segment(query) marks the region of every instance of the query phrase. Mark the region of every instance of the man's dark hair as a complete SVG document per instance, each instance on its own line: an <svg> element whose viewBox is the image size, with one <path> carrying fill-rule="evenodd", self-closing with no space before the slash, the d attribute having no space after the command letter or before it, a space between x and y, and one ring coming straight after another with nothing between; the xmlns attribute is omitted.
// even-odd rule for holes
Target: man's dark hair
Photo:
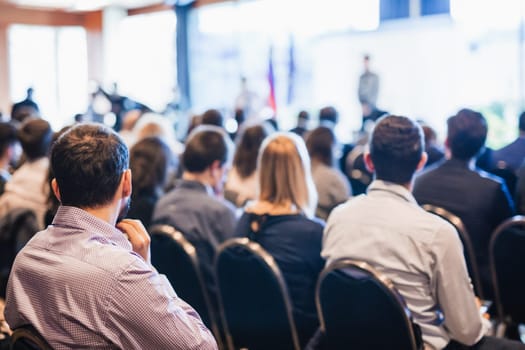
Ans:
<svg viewBox="0 0 525 350"><path fill-rule="evenodd" d="M335 136L333 132L330 128L323 126L319 126L313 130L309 133L306 139L306 144L308 152L311 158L315 159L328 166L333 166L334 156L333 150L336 140Z"/></svg>
<svg viewBox="0 0 525 350"><path fill-rule="evenodd" d="M0 122L0 157L4 155L9 146L14 145L17 141L17 130L15 126L11 123L5 122Z"/></svg>
<svg viewBox="0 0 525 350"><path fill-rule="evenodd" d="M468 160L479 154L482 150L486 140L488 129L486 121L481 113L468 109L462 109L454 116L450 117L447 121L448 130L447 135L447 141L453 158L464 160Z"/></svg>
<svg viewBox="0 0 525 350"><path fill-rule="evenodd" d="M224 123L224 119L220 111L219 111L215 109L210 109L206 111L205 111L202 117L201 123L204 125L213 125L221 127L223 127Z"/></svg>
<svg viewBox="0 0 525 350"><path fill-rule="evenodd" d="M51 153L51 167L59 188L62 205L73 206L83 208L95 208L108 204L113 198L120 183L123 172L128 168L129 158L128 148L123 141L113 130L100 124L78 124L67 131L54 143Z"/></svg>
<svg viewBox="0 0 525 350"><path fill-rule="evenodd" d="M420 126L409 118L401 116L389 115L379 119L373 130L370 142L370 153L375 169L375 174L377 179L391 182L398 184L405 184L411 181L424 150L424 142L423 133Z"/></svg>
<svg viewBox="0 0 525 350"><path fill-rule="evenodd" d="M22 148L27 159L31 161L48 155L52 140L53 132L49 123L42 119L30 118L23 123L18 131L17 135L20 141Z"/></svg>
<svg viewBox="0 0 525 350"><path fill-rule="evenodd" d="M519 130L523 132L525 132L525 111L524 111L520 114L519 119Z"/></svg>
<svg viewBox="0 0 525 350"><path fill-rule="evenodd" d="M333 124L333 125L337 124L338 120L338 113L336 109L332 106L326 106L328 107L324 107L320 110L319 117L319 121L321 124L325 122L328 122Z"/></svg>
<svg viewBox="0 0 525 350"><path fill-rule="evenodd" d="M38 117L40 114L38 105L33 101L29 99L22 100L24 101L13 104L11 111L11 119L21 123L25 121L27 118L34 117Z"/></svg>
<svg viewBox="0 0 525 350"><path fill-rule="evenodd" d="M222 128L210 125L201 125L194 129L190 135L186 143L185 149L182 155L182 161L185 170L196 173L200 173L207 169L214 161L218 160L222 166L228 159L230 151L230 142L227 135Z"/></svg>

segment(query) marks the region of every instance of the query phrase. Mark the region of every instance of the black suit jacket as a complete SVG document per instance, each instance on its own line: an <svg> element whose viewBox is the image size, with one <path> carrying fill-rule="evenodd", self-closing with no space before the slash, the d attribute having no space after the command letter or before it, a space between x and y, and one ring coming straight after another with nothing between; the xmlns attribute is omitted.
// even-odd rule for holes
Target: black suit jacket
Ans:
<svg viewBox="0 0 525 350"><path fill-rule="evenodd" d="M488 248L492 232L501 222L515 214L514 204L503 180L476 168L475 170L469 169L468 162L455 159L451 159L435 165L416 177L413 192L414 196L420 205L429 204L441 207L458 216L463 222L471 238L480 270L484 290L487 296L492 296L492 291L488 258Z"/></svg>

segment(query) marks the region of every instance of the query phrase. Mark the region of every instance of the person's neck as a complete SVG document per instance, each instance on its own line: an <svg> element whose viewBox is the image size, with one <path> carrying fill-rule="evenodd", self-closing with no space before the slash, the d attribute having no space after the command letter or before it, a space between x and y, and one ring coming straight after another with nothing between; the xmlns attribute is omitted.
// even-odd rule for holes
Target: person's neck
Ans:
<svg viewBox="0 0 525 350"><path fill-rule="evenodd" d="M267 201L263 200L261 201L257 201L253 203L250 207L248 207L246 211L252 213L259 215L267 214L272 215L283 215L298 214L299 212L298 208L295 205L288 201L283 203L274 203Z"/></svg>
<svg viewBox="0 0 525 350"><path fill-rule="evenodd" d="M118 209L117 211L115 205L106 205L108 206L104 206L92 208L80 208L92 215L106 222L112 226L115 226L118 218Z"/></svg>
<svg viewBox="0 0 525 350"><path fill-rule="evenodd" d="M199 173L187 172L187 171L183 173L182 179L185 180L198 182L204 185L205 186L212 186L210 179L207 173L205 172Z"/></svg>

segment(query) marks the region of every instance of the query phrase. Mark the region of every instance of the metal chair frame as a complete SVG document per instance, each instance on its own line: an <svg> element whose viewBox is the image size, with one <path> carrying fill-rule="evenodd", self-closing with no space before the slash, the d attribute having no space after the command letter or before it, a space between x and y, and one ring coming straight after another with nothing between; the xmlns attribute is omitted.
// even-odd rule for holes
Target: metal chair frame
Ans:
<svg viewBox="0 0 525 350"><path fill-rule="evenodd" d="M215 263L215 268L216 276L218 276L218 263L221 253L230 248L237 247L241 247L260 259L268 268L271 272L276 280L280 290L286 310L288 321L290 327L291 335L295 350L300 350L300 345L297 330L293 316L292 307L286 283L278 266L273 257L259 244L245 237L243 238L235 238L227 240L220 245L217 252ZM221 311L221 315L226 332L228 346L230 350L235 350L233 338L230 331L226 316L227 311L224 307L221 288L218 288L219 298L219 303ZM217 277L217 281L220 286L220 281Z"/></svg>
<svg viewBox="0 0 525 350"><path fill-rule="evenodd" d="M525 216L517 215L506 220L496 227L491 237L489 245L489 256L490 266L493 283L495 300L494 300L496 307L498 318L499 325L497 331L498 335L502 335L505 331L506 317L501 299L501 293L498 281L498 274L496 270L495 258L494 253L494 249L496 242L500 235L510 228L518 226L522 226L525 227Z"/></svg>
<svg viewBox="0 0 525 350"><path fill-rule="evenodd" d="M203 296L208 313L212 332L214 334L220 350L224 348L222 342L221 335L217 321L217 316L211 302L199 265L199 261L195 247L186 239L182 233L172 226L161 224L152 226L150 230L149 229L151 235L160 234L168 236L183 249L190 259L195 273L199 282L199 286Z"/></svg>
<svg viewBox="0 0 525 350"><path fill-rule="evenodd" d="M388 278L380 273L368 264L366 262L354 260L347 258L336 260L324 268L319 277L316 288L316 304L320 325L321 332L326 333L326 324L322 306L320 293L322 284L327 275L337 270L344 271L345 269L352 268L359 270L369 276L370 278L375 280L391 293L394 298L399 304L400 308L404 311L404 316L403 318L406 323L405 326L409 333L410 341L412 350L417 350L416 340L411 321L411 313L406 304L394 286L393 282Z"/></svg>
<svg viewBox="0 0 525 350"><path fill-rule="evenodd" d="M426 211L436 215L446 220L453 225L458 233L463 244L464 252L468 257L470 266L472 282L474 286L476 293L480 299L485 300L480 277L479 269L473 245L471 239L465 226L461 219L444 208L428 204L425 204L421 206Z"/></svg>

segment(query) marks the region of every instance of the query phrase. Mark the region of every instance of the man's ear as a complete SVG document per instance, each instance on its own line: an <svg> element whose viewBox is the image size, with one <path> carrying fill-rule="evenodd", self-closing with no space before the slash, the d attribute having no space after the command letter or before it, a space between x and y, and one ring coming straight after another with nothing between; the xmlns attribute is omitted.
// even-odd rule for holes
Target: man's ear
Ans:
<svg viewBox="0 0 525 350"><path fill-rule="evenodd" d="M369 152L365 152L364 155L364 159L365 165L368 171L369 171L372 173L376 172L375 171L375 167L371 158L371 156Z"/></svg>
<svg viewBox="0 0 525 350"><path fill-rule="evenodd" d="M132 176L131 171L130 169L126 169L123 174L121 179L122 189L122 196L123 198L130 197L132 192Z"/></svg>
<svg viewBox="0 0 525 350"><path fill-rule="evenodd" d="M52 190L55 196L60 203L61 201L61 199L59 190L57 182L55 178L54 177L51 181L51 184Z"/></svg>
<svg viewBox="0 0 525 350"><path fill-rule="evenodd" d="M425 152L423 152L421 156L421 158L417 166L416 171L416 172L424 168L425 165L428 159L428 154Z"/></svg>

